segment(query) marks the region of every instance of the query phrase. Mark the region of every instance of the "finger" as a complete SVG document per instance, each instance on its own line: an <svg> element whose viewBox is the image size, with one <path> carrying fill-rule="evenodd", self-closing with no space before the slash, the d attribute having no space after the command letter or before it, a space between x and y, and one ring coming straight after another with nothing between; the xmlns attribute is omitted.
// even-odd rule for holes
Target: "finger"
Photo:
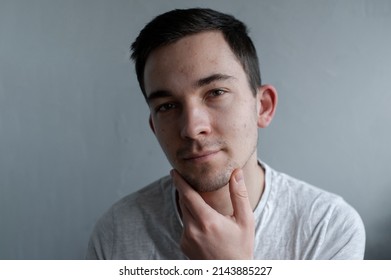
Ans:
<svg viewBox="0 0 391 280"><path fill-rule="evenodd" d="M186 206L187 205L184 205L183 201L180 197L179 201L179 205L181 210L181 216L182 222L184 229L186 229L190 227L191 225L195 224L195 220L193 216Z"/></svg>
<svg viewBox="0 0 391 280"><path fill-rule="evenodd" d="M246 224L253 219L253 214L251 206L249 199L247 190L244 179L243 172L241 169L237 169L232 173L229 185L230 195L233 208L234 212L234 216L237 222L242 224Z"/></svg>
<svg viewBox="0 0 391 280"><path fill-rule="evenodd" d="M204 201L200 194L193 189L182 177L176 170L172 170L171 173L174 185L176 188L183 206L182 207L187 209L195 221L199 222L203 221L203 219L211 214L213 209Z"/></svg>
<svg viewBox="0 0 391 280"><path fill-rule="evenodd" d="M183 196L178 190L178 205L179 203L181 217L183 224L184 227L190 223L194 223L191 221L194 221L194 218L189 210L183 200Z"/></svg>

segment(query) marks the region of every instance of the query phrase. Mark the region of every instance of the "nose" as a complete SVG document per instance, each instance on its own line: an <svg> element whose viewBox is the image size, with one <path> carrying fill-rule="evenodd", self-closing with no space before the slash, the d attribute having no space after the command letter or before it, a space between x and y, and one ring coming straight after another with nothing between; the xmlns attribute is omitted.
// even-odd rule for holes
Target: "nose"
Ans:
<svg viewBox="0 0 391 280"><path fill-rule="evenodd" d="M211 127L210 118L208 113L206 109L205 109L200 106L192 106L190 105L183 108L180 118L181 128L181 138L194 139L205 136L211 132Z"/></svg>

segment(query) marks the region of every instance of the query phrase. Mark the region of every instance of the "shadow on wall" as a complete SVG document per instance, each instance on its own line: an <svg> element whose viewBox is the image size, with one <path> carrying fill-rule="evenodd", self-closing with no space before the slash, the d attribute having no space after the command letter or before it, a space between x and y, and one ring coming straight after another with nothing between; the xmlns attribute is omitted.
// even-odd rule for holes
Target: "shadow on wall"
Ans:
<svg viewBox="0 0 391 280"><path fill-rule="evenodd" d="M370 260L391 260L391 215L383 224L378 227L375 236L372 232L372 235L370 239L367 235L367 241L365 255L365 259Z"/></svg>

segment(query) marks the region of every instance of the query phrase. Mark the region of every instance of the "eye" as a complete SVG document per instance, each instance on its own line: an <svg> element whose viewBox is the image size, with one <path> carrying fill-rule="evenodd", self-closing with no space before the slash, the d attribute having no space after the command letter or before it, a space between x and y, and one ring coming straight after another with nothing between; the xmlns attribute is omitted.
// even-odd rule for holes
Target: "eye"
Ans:
<svg viewBox="0 0 391 280"><path fill-rule="evenodd" d="M158 112L165 112L176 108L176 105L173 103L166 103L161 105L160 105L156 107L155 111Z"/></svg>
<svg viewBox="0 0 391 280"><path fill-rule="evenodd" d="M215 89L211 91L210 90L209 96L215 97L223 95L227 92L226 91L221 89Z"/></svg>

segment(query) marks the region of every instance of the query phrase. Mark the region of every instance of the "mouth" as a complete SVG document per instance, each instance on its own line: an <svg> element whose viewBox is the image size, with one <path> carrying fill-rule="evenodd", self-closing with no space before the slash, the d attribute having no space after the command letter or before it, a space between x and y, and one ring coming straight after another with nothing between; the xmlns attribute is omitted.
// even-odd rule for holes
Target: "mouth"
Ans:
<svg viewBox="0 0 391 280"><path fill-rule="evenodd" d="M212 151L206 151L199 153L192 153L185 156L182 158L186 161L195 162L200 162L209 160L219 153L221 151L219 150L214 150Z"/></svg>

